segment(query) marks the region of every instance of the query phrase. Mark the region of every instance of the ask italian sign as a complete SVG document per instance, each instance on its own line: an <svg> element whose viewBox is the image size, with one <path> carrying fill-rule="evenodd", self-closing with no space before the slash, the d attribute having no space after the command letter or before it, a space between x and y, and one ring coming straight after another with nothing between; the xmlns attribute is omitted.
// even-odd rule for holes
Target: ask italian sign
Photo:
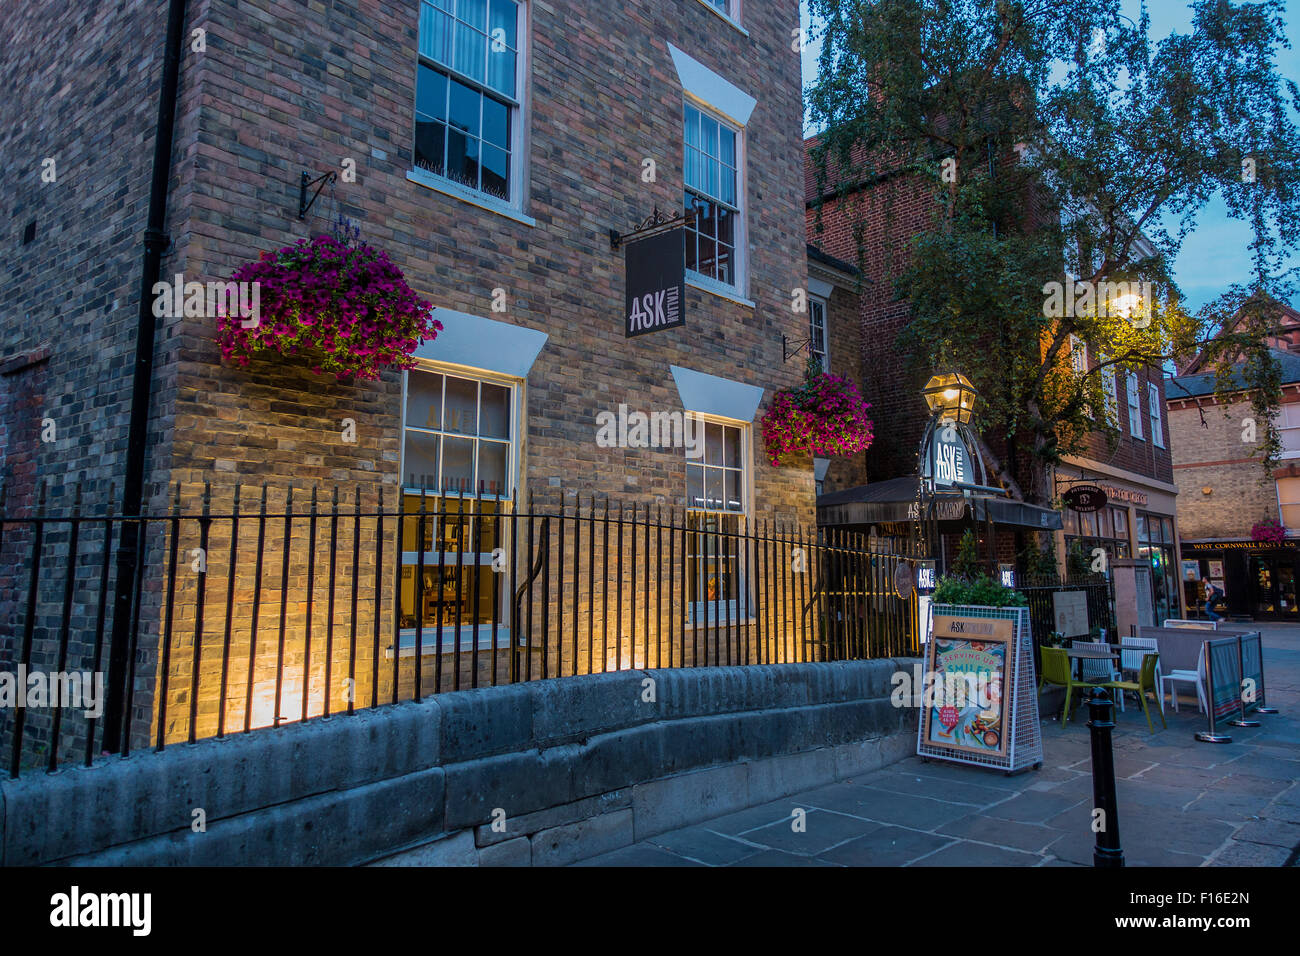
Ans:
<svg viewBox="0 0 1300 956"><path fill-rule="evenodd" d="M681 227L630 242L625 245L626 257L625 336L632 337L685 325L684 233Z"/></svg>

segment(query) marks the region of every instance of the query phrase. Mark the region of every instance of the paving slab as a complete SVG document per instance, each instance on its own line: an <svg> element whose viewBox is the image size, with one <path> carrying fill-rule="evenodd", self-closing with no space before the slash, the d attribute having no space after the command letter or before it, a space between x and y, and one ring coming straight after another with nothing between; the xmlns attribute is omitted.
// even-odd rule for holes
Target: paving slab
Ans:
<svg viewBox="0 0 1300 956"><path fill-rule="evenodd" d="M1036 866L1044 860L1040 855L964 841L960 841L906 865L913 867Z"/></svg>
<svg viewBox="0 0 1300 956"><path fill-rule="evenodd" d="M892 826L886 826L877 828L863 836L833 848L820 854L820 858L845 866L892 866L901 865L929 854L953 842L956 838Z"/></svg>
<svg viewBox="0 0 1300 956"><path fill-rule="evenodd" d="M729 865L761 851L763 847L744 842L741 838L735 838L720 834L701 826L694 826L659 835L647 841L655 846L710 866Z"/></svg>
<svg viewBox="0 0 1300 956"><path fill-rule="evenodd" d="M1043 768L1010 776L995 770L911 756L884 768L670 832L590 860L583 865L639 866L694 865L737 866L1092 866L1093 860L1091 745L1082 710L1078 722L1042 722ZM1167 711L1168 728L1149 733L1139 709L1132 707L1118 719L1113 745L1121 842L1127 866L1281 866L1294 859L1300 842L1300 719L1289 715L1300 710L1300 625L1262 626L1270 700L1284 715L1261 715L1261 728L1225 728L1234 740L1222 746L1195 741L1206 722L1193 703L1178 714ZM794 808L806 809L805 832L796 832L791 825Z"/></svg>

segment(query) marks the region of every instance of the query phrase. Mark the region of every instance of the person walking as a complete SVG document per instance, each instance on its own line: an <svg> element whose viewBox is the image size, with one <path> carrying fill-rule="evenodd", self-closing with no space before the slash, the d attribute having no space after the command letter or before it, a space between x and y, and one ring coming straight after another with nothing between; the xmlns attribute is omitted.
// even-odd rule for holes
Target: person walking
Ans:
<svg viewBox="0 0 1300 956"><path fill-rule="evenodd" d="M1217 613L1216 606L1223 597L1223 591L1213 584L1207 575L1201 582L1205 590L1205 612L1209 620L1216 622L1222 620L1221 615Z"/></svg>

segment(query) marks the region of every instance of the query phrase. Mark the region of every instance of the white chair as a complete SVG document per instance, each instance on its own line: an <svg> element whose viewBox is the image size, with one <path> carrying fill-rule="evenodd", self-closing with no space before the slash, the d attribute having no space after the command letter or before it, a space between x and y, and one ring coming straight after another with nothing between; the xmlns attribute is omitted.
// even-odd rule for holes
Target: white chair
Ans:
<svg viewBox="0 0 1300 956"><path fill-rule="evenodd" d="M1091 682L1108 682L1122 680L1122 675L1112 659L1101 658L1080 660L1082 679ZM1085 648L1101 650L1109 650L1109 645L1104 642L1082 642L1077 640L1071 646L1075 648ZM1123 694L1118 694L1118 701L1121 711L1124 711Z"/></svg>
<svg viewBox="0 0 1300 956"><path fill-rule="evenodd" d="M1206 712L1205 679L1205 644L1198 657L1198 666L1196 671L1176 669L1163 677L1163 691L1169 694L1175 712L1179 712L1179 704L1175 684L1180 682L1193 684L1196 689L1200 712Z"/></svg>
<svg viewBox="0 0 1300 956"><path fill-rule="evenodd" d="M1132 637L1123 637L1121 641L1120 662L1121 671L1140 672L1145 653L1159 653L1158 644L1156 638ZM1161 669L1158 659L1155 674L1157 688L1161 688ZM1162 714L1164 711L1164 697L1158 693Z"/></svg>

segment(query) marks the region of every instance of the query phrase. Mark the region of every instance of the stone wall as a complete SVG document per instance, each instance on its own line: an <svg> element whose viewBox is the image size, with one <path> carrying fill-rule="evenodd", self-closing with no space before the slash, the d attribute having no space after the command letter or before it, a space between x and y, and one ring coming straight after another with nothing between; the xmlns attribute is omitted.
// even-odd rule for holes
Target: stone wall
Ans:
<svg viewBox="0 0 1300 956"><path fill-rule="evenodd" d="M318 865L367 863L554 865L605 852L663 832L876 768L913 752L915 711L891 704L892 676L914 662L888 659L852 662L621 672L446 694L429 700L107 760L93 767L0 782L0 866L48 863L110 865Z"/></svg>

